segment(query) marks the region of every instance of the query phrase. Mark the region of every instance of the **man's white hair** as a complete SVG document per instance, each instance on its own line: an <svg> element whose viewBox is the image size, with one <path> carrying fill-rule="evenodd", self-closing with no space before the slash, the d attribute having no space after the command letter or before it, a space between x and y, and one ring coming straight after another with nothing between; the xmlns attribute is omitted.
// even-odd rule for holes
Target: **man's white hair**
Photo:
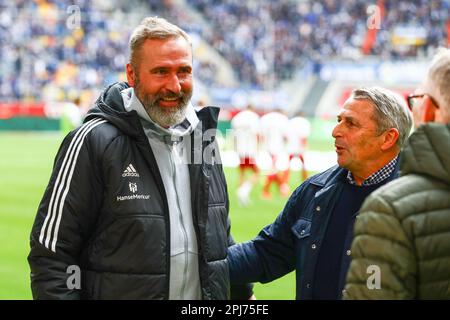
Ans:
<svg viewBox="0 0 450 320"><path fill-rule="evenodd" d="M440 48L436 54L433 58L431 65L428 72L428 78L430 82L434 89L436 89L440 97L433 97L438 100L439 106L443 115L446 119L450 121L450 49Z"/></svg>
<svg viewBox="0 0 450 320"><path fill-rule="evenodd" d="M353 90L352 95L353 99L361 99L370 101L374 107L375 111L373 116L374 120L377 124L377 133L380 134L391 128L396 128L399 132L399 136L397 141L397 145L400 149L409 136L413 122L411 114L407 108L405 100L399 95L387 89L379 87L364 87Z"/></svg>

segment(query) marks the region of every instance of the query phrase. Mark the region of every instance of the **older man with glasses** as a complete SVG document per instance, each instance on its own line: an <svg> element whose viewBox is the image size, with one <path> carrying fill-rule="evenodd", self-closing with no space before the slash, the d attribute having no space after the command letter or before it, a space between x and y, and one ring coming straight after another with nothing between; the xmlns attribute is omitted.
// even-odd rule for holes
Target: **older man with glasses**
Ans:
<svg viewBox="0 0 450 320"><path fill-rule="evenodd" d="M439 106L435 99L431 96L427 94L412 94L407 97L408 105L410 111L413 111L415 105L416 107L420 102L420 100L426 96L427 96L437 109L439 109Z"/></svg>
<svg viewBox="0 0 450 320"><path fill-rule="evenodd" d="M353 259L348 273L345 298L358 299L450 299L450 49L441 49L434 58L424 82L407 100L414 117L416 130L410 137L402 153L401 170L401 177L377 190L365 201L355 225L355 237L352 245Z"/></svg>

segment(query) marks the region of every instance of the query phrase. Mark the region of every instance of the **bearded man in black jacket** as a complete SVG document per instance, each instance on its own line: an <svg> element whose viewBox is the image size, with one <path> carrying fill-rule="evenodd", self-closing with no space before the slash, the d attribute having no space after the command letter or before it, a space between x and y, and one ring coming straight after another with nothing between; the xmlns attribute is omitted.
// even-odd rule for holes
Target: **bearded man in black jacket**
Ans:
<svg viewBox="0 0 450 320"><path fill-rule="evenodd" d="M57 154L51 179L40 204L31 235L31 251L28 258L31 269L31 285L34 299L210 299L249 298L252 294L250 285L230 287L227 260L227 247L233 244L228 216L229 205L226 183L214 134L217 128L218 108L207 107L196 112L190 103L193 85L191 40L183 30L161 18L152 17L144 19L130 37L130 59L126 69L128 83L116 83L105 89L88 114L83 125L66 136Z"/></svg>

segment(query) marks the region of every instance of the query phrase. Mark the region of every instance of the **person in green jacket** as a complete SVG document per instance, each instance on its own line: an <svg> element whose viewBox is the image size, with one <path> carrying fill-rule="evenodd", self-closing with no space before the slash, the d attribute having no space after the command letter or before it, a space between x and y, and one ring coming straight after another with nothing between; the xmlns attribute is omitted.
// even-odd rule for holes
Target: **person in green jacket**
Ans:
<svg viewBox="0 0 450 320"><path fill-rule="evenodd" d="M450 299L450 49L442 49L434 57L425 80L415 93L408 97L408 105L412 110L416 126L416 130L410 137L401 155L401 177L378 189L364 203L355 225L352 247L352 260L347 277L344 299Z"/></svg>

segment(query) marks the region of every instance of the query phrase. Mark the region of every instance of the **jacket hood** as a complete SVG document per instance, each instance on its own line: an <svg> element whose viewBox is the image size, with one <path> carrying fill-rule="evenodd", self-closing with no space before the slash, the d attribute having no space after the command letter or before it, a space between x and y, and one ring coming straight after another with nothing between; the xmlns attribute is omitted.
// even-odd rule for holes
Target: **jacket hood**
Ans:
<svg viewBox="0 0 450 320"><path fill-rule="evenodd" d="M104 89L103 91L97 99L93 108L89 110L84 121L85 122L97 117L104 118L125 133L133 137L137 137L141 134L139 129L140 127L139 119L135 111L129 112L125 110L122 97L120 92L125 89L130 88L127 82L119 82L111 85Z"/></svg>
<svg viewBox="0 0 450 320"><path fill-rule="evenodd" d="M450 124L445 124L429 123L421 126L411 135L402 153L401 171L402 175L413 173L425 175L429 176L446 183L450 185Z"/></svg>
<svg viewBox="0 0 450 320"><path fill-rule="evenodd" d="M110 122L126 134L136 138L140 137L143 133L141 124L137 112L133 110L128 113L125 109L121 92L125 89L130 88L127 82L117 82L107 87L100 95L97 99L93 108L88 111L84 121L85 122L97 117L103 118ZM196 112L198 118L202 123L202 131L217 128L219 108L215 107L205 107Z"/></svg>

